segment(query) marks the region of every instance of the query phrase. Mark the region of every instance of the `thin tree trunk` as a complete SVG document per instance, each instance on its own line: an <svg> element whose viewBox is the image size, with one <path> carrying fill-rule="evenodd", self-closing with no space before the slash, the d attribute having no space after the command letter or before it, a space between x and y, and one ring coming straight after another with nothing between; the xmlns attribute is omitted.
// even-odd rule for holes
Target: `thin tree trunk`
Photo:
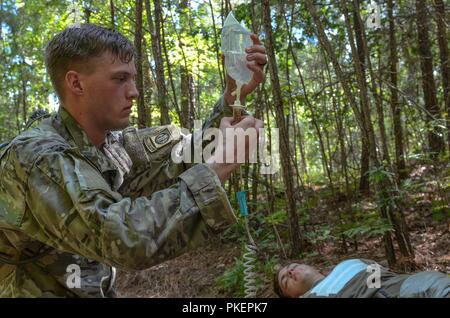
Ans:
<svg viewBox="0 0 450 318"><path fill-rule="evenodd" d="M367 127L363 120L363 116L367 118L367 113L361 114L358 109L355 99L351 92L347 79L344 76L336 56L326 35L321 21L320 20L315 7L311 0L305 0L308 10L312 17L317 27L317 33L319 40L330 58L335 69L336 75L342 86L347 100L352 108L358 123L364 139L363 142L369 142ZM395 264L395 254L391 238L388 232L384 234L386 255L388 259L389 264ZM350 42L353 48L354 54L353 58L357 60L358 56L354 47L353 37ZM348 21L348 13L346 19L347 28L352 28L351 27ZM387 220L387 215L382 212L382 218ZM360 63L354 63L356 68L360 68ZM374 158L376 161L376 151ZM361 90L364 87L360 87Z"/></svg>
<svg viewBox="0 0 450 318"><path fill-rule="evenodd" d="M256 88L255 109L255 118L263 118L264 114L263 112L266 106L263 100L263 89L266 83L265 81L260 85ZM258 202L258 187L260 175L259 173L260 169L260 163L258 159L258 162L253 165L252 182L252 198L253 202ZM255 10L257 5L254 0L252 0L251 10L252 24L252 29L253 33L258 34L260 33L261 22ZM210 3L212 15L213 15L211 0L208 2ZM215 37L216 45L217 47L217 37L215 32ZM220 65L218 60L218 66L220 71ZM256 212L256 206L253 210L253 212Z"/></svg>
<svg viewBox="0 0 450 318"><path fill-rule="evenodd" d="M292 132L294 137L292 141L292 150L294 154L293 159L292 165L294 166L296 174L296 189L300 184L304 185L298 168L298 153L297 149L298 145L297 139L299 134L297 121L298 119L296 108L293 100L291 83L289 61L290 63L289 55L292 54L293 56L292 39L292 22L290 25L288 22L285 9L284 8L284 4L282 1L278 1L279 9L284 19L285 23L287 27L287 31L289 40L287 49L286 50L286 63L285 68L288 91L290 114L291 119L292 117ZM295 2L292 3L291 14L290 19L293 20L293 13L295 6ZM300 149L300 152L303 152L303 149ZM288 121L288 129L290 127ZM278 26L281 23L277 23ZM300 142L300 148L302 145Z"/></svg>
<svg viewBox="0 0 450 318"><path fill-rule="evenodd" d="M362 122L362 115L358 108L356 101L351 91L350 86L348 80L344 74L341 67L339 63L336 55L326 35L321 21L320 20L315 7L311 0L305 0L308 10L312 17L316 25L316 29L318 38L322 46L326 52L330 59L332 63L337 77L343 89L346 98L352 109L361 132L365 131L364 130L364 126ZM365 134L362 134L364 139ZM365 142L368 143L367 139Z"/></svg>
<svg viewBox="0 0 450 318"><path fill-rule="evenodd" d="M322 160L325 173L326 173L329 183L331 189L333 189L333 185L331 177L331 173L329 168L328 161L326 154L325 147L321 130L316 117L316 111L310 102L307 93L306 88L300 67L293 52L291 52L293 57L294 63L296 66L303 92L305 99L305 105L309 108L311 115L311 120L316 131L319 141L319 146Z"/></svg>
<svg viewBox="0 0 450 318"><path fill-rule="evenodd" d="M181 113L180 120L182 127L191 130L191 119L190 96L190 92L189 88L190 84L190 75L187 70L185 66L180 66L180 78L181 100L181 110L180 108Z"/></svg>
<svg viewBox="0 0 450 318"><path fill-rule="evenodd" d="M85 23L88 24L90 23L90 17L92 12L90 8L88 7L84 7L85 19Z"/></svg>
<svg viewBox="0 0 450 318"><path fill-rule="evenodd" d="M274 49L274 38L273 40L270 10L270 0L263 0L263 6L264 27L266 35L266 45L270 75L272 87L274 104L276 115L276 120L280 133L280 150L283 178L286 189L287 211L289 218L290 226L291 252L293 256L297 256L303 249L303 239L300 232L298 216L296 210L296 203L294 195L294 184L292 176L291 153L290 154L288 131L284 117L283 106L283 101L281 95L281 91Z"/></svg>
<svg viewBox="0 0 450 318"><path fill-rule="evenodd" d="M349 201L350 194L351 194L349 181L348 170L347 158L346 151L344 136L345 132L343 128L343 122L342 118L343 116L340 111L339 100L337 101L333 93L332 98L332 102L334 107L334 111L335 115L338 134L339 145L340 151L340 159L342 167L342 170L344 177L346 192Z"/></svg>
<svg viewBox="0 0 450 318"><path fill-rule="evenodd" d="M215 20L213 7L212 2L213 1L209 0L209 4L211 12L211 16L213 24L214 40L214 45L216 53L217 65L218 70L221 83L222 90L225 89L225 78L223 68L223 66L221 62L221 53L219 47L219 43ZM252 0L252 11L255 5Z"/></svg>
<svg viewBox="0 0 450 318"><path fill-rule="evenodd" d="M414 262L414 253L409 239L409 235L404 215L401 206L400 201L390 193L396 188L396 184L387 178L386 177L378 187L379 197L385 202L389 202L386 208L392 224L394 228L394 233L401 253L403 257L403 265L408 269L412 269L415 267ZM368 58L368 63L373 85L375 87L374 75L371 67L370 58L366 44L364 33L362 33L363 44ZM365 30L361 20L359 12L358 0L354 0L355 13L363 31ZM384 130L384 121L383 116L378 118L383 122L380 125L380 129ZM383 167L385 169L383 166L378 164L377 166ZM381 210L385 209L382 205ZM374 97L378 100L377 96Z"/></svg>
<svg viewBox="0 0 450 318"><path fill-rule="evenodd" d="M111 27L114 31L115 27L115 8L114 1L112 0L110 0L110 21Z"/></svg>
<svg viewBox="0 0 450 318"><path fill-rule="evenodd" d="M147 52L148 45L144 36L143 39L143 69L144 87L146 88L144 91L144 103L146 108L147 116L147 126L150 127L152 126L152 109L151 105L153 92L156 86L153 79L152 75L152 71Z"/></svg>
<svg viewBox="0 0 450 318"><path fill-rule="evenodd" d="M20 104L19 99L20 93L18 92L14 94L14 107L15 111L14 112L16 121L16 125L17 131L15 132L16 134L20 133L21 129L24 125L21 124L20 117Z"/></svg>
<svg viewBox="0 0 450 318"><path fill-rule="evenodd" d="M164 64L162 56L161 41L161 6L159 0L154 0L154 19L150 4L150 0L145 0L145 3L149 28L151 34L152 50L153 56L155 63L155 67L157 91L157 102L161 115L160 122L162 126L170 123L169 109L167 103L167 92L164 73Z"/></svg>
<svg viewBox="0 0 450 318"><path fill-rule="evenodd" d="M181 118L181 112L178 103L177 94L175 86L173 79L173 74L168 52L165 39L165 27L164 22L161 26L161 32L162 48L164 55L164 60L165 58L167 68L169 81L172 92L173 101L174 103L175 109L179 118ZM170 0L169 2L168 1L170 7Z"/></svg>
<svg viewBox="0 0 450 318"><path fill-rule="evenodd" d="M403 264L408 267L413 267L413 252L409 240L408 232L402 211L398 205L398 200L390 193L394 187L387 177L384 177L379 184L376 185L377 196L381 203L379 205L381 216L387 220L385 216L388 216L393 227L395 236L401 253L404 258ZM358 82L362 92L361 96L364 106L368 108L367 99L367 91L365 88L365 80L362 76L361 68L358 68L359 61L353 41L353 37L351 28L348 17L347 8L344 0L341 0L344 16L347 22L348 33L353 57L356 61L355 66L357 67L356 71L358 76ZM378 169L383 168L378 160L377 154L374 148L374 141L373 131L371 128L369 131L371 143L371 158L373 159L374 167ZM390 265L393 265L395 261L393 258L393 250L391 250L391 246L386 246L387 258L392 260ZM385 238L388 245L391 238Z"/></svg>
<svg viewBox="0 0 450 318"><path fill-rule="evenodd" d="M370 52L367 39L365 35L365 27L360 14L359 0L353 0L353 12L355 29L356 41L359 57L360 55L361 67L365 74L366 63L370 75L371 87L371 91L374 98L377 112L378 123L381 140L383 159L390 166L390 160L387 141L383 107L382 108L381 89L379 94L377 91L376 77L372 66Z"/></svg>
<svg viewBox="0 0 450 318"><path fill-rule="evenodd" d="M26 81L22 71L22 95L21 93L22 101L23 120L23 124L27 122L27 96L26 85Z"/></svg>
<svg viewBox="0 0 450 318"><path fill-rule="evenodd" d="M427 7L426 0L416 0L416 14L417 24L418 44L420 56L420 62L422 74L422 87L424 95L425 108L427 112L426 117L427 124L430 126L435 126L433 122L440 119L441 115L436 94L436 87L433 72L433 59L431 49L431 44L429 40ZM442 138L439 134L436 127L429 127L428 136L428 144L431 157L435 158L438 154L444 150L444 143Z"/></svg>
<svg viewBox="0 0 450 318"><path fill-rule="evenodd" d="M286 76L288 84L289 92L289 99L291 107L293 113L292 124L294 128L294 144L297 145L297 134L299 141L300 154L302 162L302 169L303 173L307 174L307 170L306 161L300 125L298 123L298 117L295 109L295 105L293 105L291 88L289 74L290 73L289 66L289 53L290 53L298 71L303 88L303 93L308 100L308 98L298 62L292 46L292 22L294 19L293 13L295 6L295 2L292 3L291 14L290 21L291 19L291 24L289 25L285 10L284 9L284 4L282 1L278 1L282 13L287 27L288 27L288 36L289 40L288 45L286 52ZM295 159L293 163L297 174L297 183L304 185L298 169L297 149L298 148L294 147L295 154ZM319 129L318 133L321 146L321 150L322 158L324 158L325 171L327 172L327 176L330 177L328 166L326 158L324 155L323 148L324 150L323 144L322 137ZM332 185L330 178L329 177L330 185ZM319 126L315 126L316 130Z"/></svg>
<svg viewBox="0 0 450 318"><path fill-rule="evenodd" d="M191 128L192 111L191 106L190 84L191 76L186 59L184 59L184 64L180 65L180 75L181 97L181 115L180 120L182 127L186 128L190 130ZM180 12L180 23L183 30L188 29L188 23L184 20L189 18L189 13L186 15L186 11L189 5L188 0L182 0L179 6ZM183 51L184 43L180 38L180 46Z"/></svg>
<svg viewBox="0 0 450 318"><path fill-rule="evenodd" d="M143 79L143 71L142 66L143 62L142 57L142 12L143 8L142 4L142 0L135 0L135 23L134 44L136 51L136 55L135 62L137 74L136 75L136 85L139 95L137 99L138 117L138 125L140 129L146 127L147 119L147 112L145 106L144 100Z"/></svg>
<svg viewBox="0 0 450 318"><path fill-rule="evenodd" d="M348 173L348 167L346 151L345 142L345 131L343 127L343 116L347 111L348 107L344 107L344 109L340 110L340 100L339 95L334 93L334 84L330 88L331 92L333 109L338 135L337 137L339 142L340 161L342 170L342 174L344 175L345 184L346 188L347 198L350 198L350 187ZM332 83L332 79L330 69L328 65L328 62L324 56L324 63L329 83Z"/></svg>
<svg viewBox="0 0 450 318"><path fill-rule="evenodd" d="M398 62L397 45L395 33L395 23L393 11L394 11L394 0L388 0L387 2L389 23L389 35L390 67L390 81L391 105L393 120L394 138L395 144L396 170L399 181L407 177L404 154L403 137L403 131L401 119L401 108L398 100L397 81L397 68Z"/></svg>
<svg viewBox="0 0 450 318"><path fill-rule="evenodd" d="M367 85L365 77L365 69L364 52L361 50L358 51L355 45L355 40L349 16L346 1L340 0L341 6L343 11L346 23L347 32L350 44L358 86L359 90L359 94L363 119L364 130L363 134L367 138L365 138L368 143L366 151L369 151L370 158L375 166L378 166L378 157L376 149L374 132L370 115L370 108L367 90Z"/></svg>
<svg viewBox="0 0 450 318"><path fill-rule="evenodd" d="M0 14L0 46L2 54L3 54L3 27L3 22L2 17L3 19L3 14ZM0 12L4 13L3 12L3 0L0 0ZM1 60L0 62L2 62Z"/></svg>
<svg viewBox="0 0 450 318"><path fill-rule="evenodd" d="M26 90L27 82L25 72L25 68L26 64L24 55L20 55L21 65L20 64L21 94L22 110L23 122L24 124L28 121L27 114L28 107L27 102L27 88Z"/></svg>
<svg viewBox="0 0 450 318"><path fill-rule="evenodd" d="M446 19L445 8L443 0L434 0L434 4L436 13L437 29L437 36L439 47L440 57L441 71L443 91L444 95L446 118L447 136L448 140L447 141L449 150L450 152L450 57L448 45L448 38L447 33L448 25Z"/></svg>
<svg viewBox="0 0 450 318"><path fill-rule="evenodd" d="M360 109L362 110L363 118L363 123L365 123L367 130L369 125L371 125L370 110L368 106L368 101L366 81L365 80L366 76L365 72L366 68L365 56L363 47L364 45L361 30L362 26L357 18L356 10L355 7L353 11L354 17L354 25L356 41L356 50L359 62L354 60L354 63L358 63L364 81L357 80L360 86ZM359 190L363 193L369 194L370 189L369 176L368 172L370 168L370 156L371 150L370 139L366 136L369 142L365 142L363 137L361 141L362 145L361 160L360 183ZM358 71L355 67L355 71L358 77ZM367 98L361 98L362 93ZM350 26L350 21L348 21L346 25ZM353 50L351 55L355 56ZM368 129L365 135L369 134ZM349 40L353 43L353 40Z"/></svg>

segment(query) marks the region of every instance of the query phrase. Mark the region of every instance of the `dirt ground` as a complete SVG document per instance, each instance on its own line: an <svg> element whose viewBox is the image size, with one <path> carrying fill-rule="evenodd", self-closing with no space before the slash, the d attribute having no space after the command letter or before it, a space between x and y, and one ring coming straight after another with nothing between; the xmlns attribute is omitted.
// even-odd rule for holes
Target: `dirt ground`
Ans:
<svg viewBox="0 0 450 318"><path fill-rule="evenodd" d="M204 247L198 249L144 271L132 273L119 272L117 285L118 297L125 297L233 297L220 288L216 281L223 273L235 263L235 259L242 257L239 243L232 242L217 238ZM404 211L409 230L411 241L415 254L416 271L427 270L437 270L450 274L450 219L438 221L433 217L433 203L436 199L436 193L444 193L440 196L449 211L450 194L436 188L434 175L426 175L426 169L411 172L410 178L419 178L427 184L426 191L408 194L411 204ZM347 251L343 252L336 239L331 239L315 249L315 255L301 259L304 263L315 266L324 274L328 274L336 264L343 260L351 258L364 258L374 260L386 267L383 245L380 238L374 238L369 240L358 240L358 247L356 252L350 243ZM312 213L315 220L326 220L334 213L333 206L325 204ZM266 281L257 293L257 297L275 297L270 280Z"/></svg>
<svg viewBox="0 0 450 318"><path fill-rule="evenodd" d="M119 272L118 281L118 297L200 297L231 297L220 289L215 282L216 278L223 274L225 270L233 265L235 258L241 257L241 250L236 244L222 243L218 239L208 245L144 271L133 273ZM450 273L450 224L425 224L424 226L416 228L411 231L412 244L415 248L415 260L418 266L418 270L437 270ZM329 272L335 264L345 259L352 258L360 258L373 259L386 266L381 242L377 239L362 243L357 252L350 252L346 254L338 253L336 249L332 247L326 249L319 255L305 259L305 263L316 266L325 274ZM258 293L258 297L275 297L271 285L267 283Z"/></svg>
<svg viewBox="0 0 450 318"><path fill-rule="evenodd" d="M147 297L151 298L158 297L221 297L227 295L221 295L215 284L215 279L221 275L224 271L234 263L234 258L240 256L240 248L231 244L220 244L219 240L200 248L171 260L158 265L144 271L133 273L120 272L118 278L118 297Z"/></svg>

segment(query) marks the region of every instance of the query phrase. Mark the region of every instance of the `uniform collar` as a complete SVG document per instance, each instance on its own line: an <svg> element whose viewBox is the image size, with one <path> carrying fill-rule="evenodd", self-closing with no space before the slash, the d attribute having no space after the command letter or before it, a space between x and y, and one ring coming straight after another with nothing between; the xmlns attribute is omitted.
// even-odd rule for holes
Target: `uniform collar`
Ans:
<svg viewBox="0 0 450 318"><path fill-rule="evenodd" d="M90 141L85 131L80 126L76 120L62 107L60 107L56 115L56 124L56 128L70 144L79 150L81 154L89 160L102 174L106 180L110 181L110 178L114 179L116 173L118 173L117 169L113 163L94 145Z"/></svg>

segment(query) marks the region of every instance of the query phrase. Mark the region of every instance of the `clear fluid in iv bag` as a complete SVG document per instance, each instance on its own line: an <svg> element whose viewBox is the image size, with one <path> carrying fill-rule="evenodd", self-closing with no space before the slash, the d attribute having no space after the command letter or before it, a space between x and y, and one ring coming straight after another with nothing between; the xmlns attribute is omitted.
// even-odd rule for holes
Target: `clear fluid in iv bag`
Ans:
<svg viewBox="0 0 450 318"><path fill-rule="evenodd" d="M235 19L235 18L231 11L225 20L222 32L222 44L221 42L222 51L225 56L225 65L228 75L232 77L237 83L246 84L251 80L253 73L247 66L246 54L245 49L253 44L250 36L250 32Z"/></svg>
<svg viewBox="0 0 450 318"><path fill-rule="evenodd" d="M246 59L246 53L228 52L230 53L225 54L225 64L227 71L228 75L232 77L237 83L244 84L250 82L251 78L252 78L253 72L248 69L247 65L248 61Z"/></svg>

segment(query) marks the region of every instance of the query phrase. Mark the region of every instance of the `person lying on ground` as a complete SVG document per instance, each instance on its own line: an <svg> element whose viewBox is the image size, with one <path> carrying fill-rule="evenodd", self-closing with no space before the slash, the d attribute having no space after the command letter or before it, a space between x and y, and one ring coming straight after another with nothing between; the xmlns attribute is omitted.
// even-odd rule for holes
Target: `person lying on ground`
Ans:
<svg viewBox="0 0 450 318"><path fill-rule="evenodd" d="M426 271L413 274L397 274L371 260L359 259L349 259L340 263L326 276L322 274L314 267L297 262L293 262L279 269L274 276L274 290L279 297L286 298L402 298L450 298L450 276L436 271Z"/></svg>

